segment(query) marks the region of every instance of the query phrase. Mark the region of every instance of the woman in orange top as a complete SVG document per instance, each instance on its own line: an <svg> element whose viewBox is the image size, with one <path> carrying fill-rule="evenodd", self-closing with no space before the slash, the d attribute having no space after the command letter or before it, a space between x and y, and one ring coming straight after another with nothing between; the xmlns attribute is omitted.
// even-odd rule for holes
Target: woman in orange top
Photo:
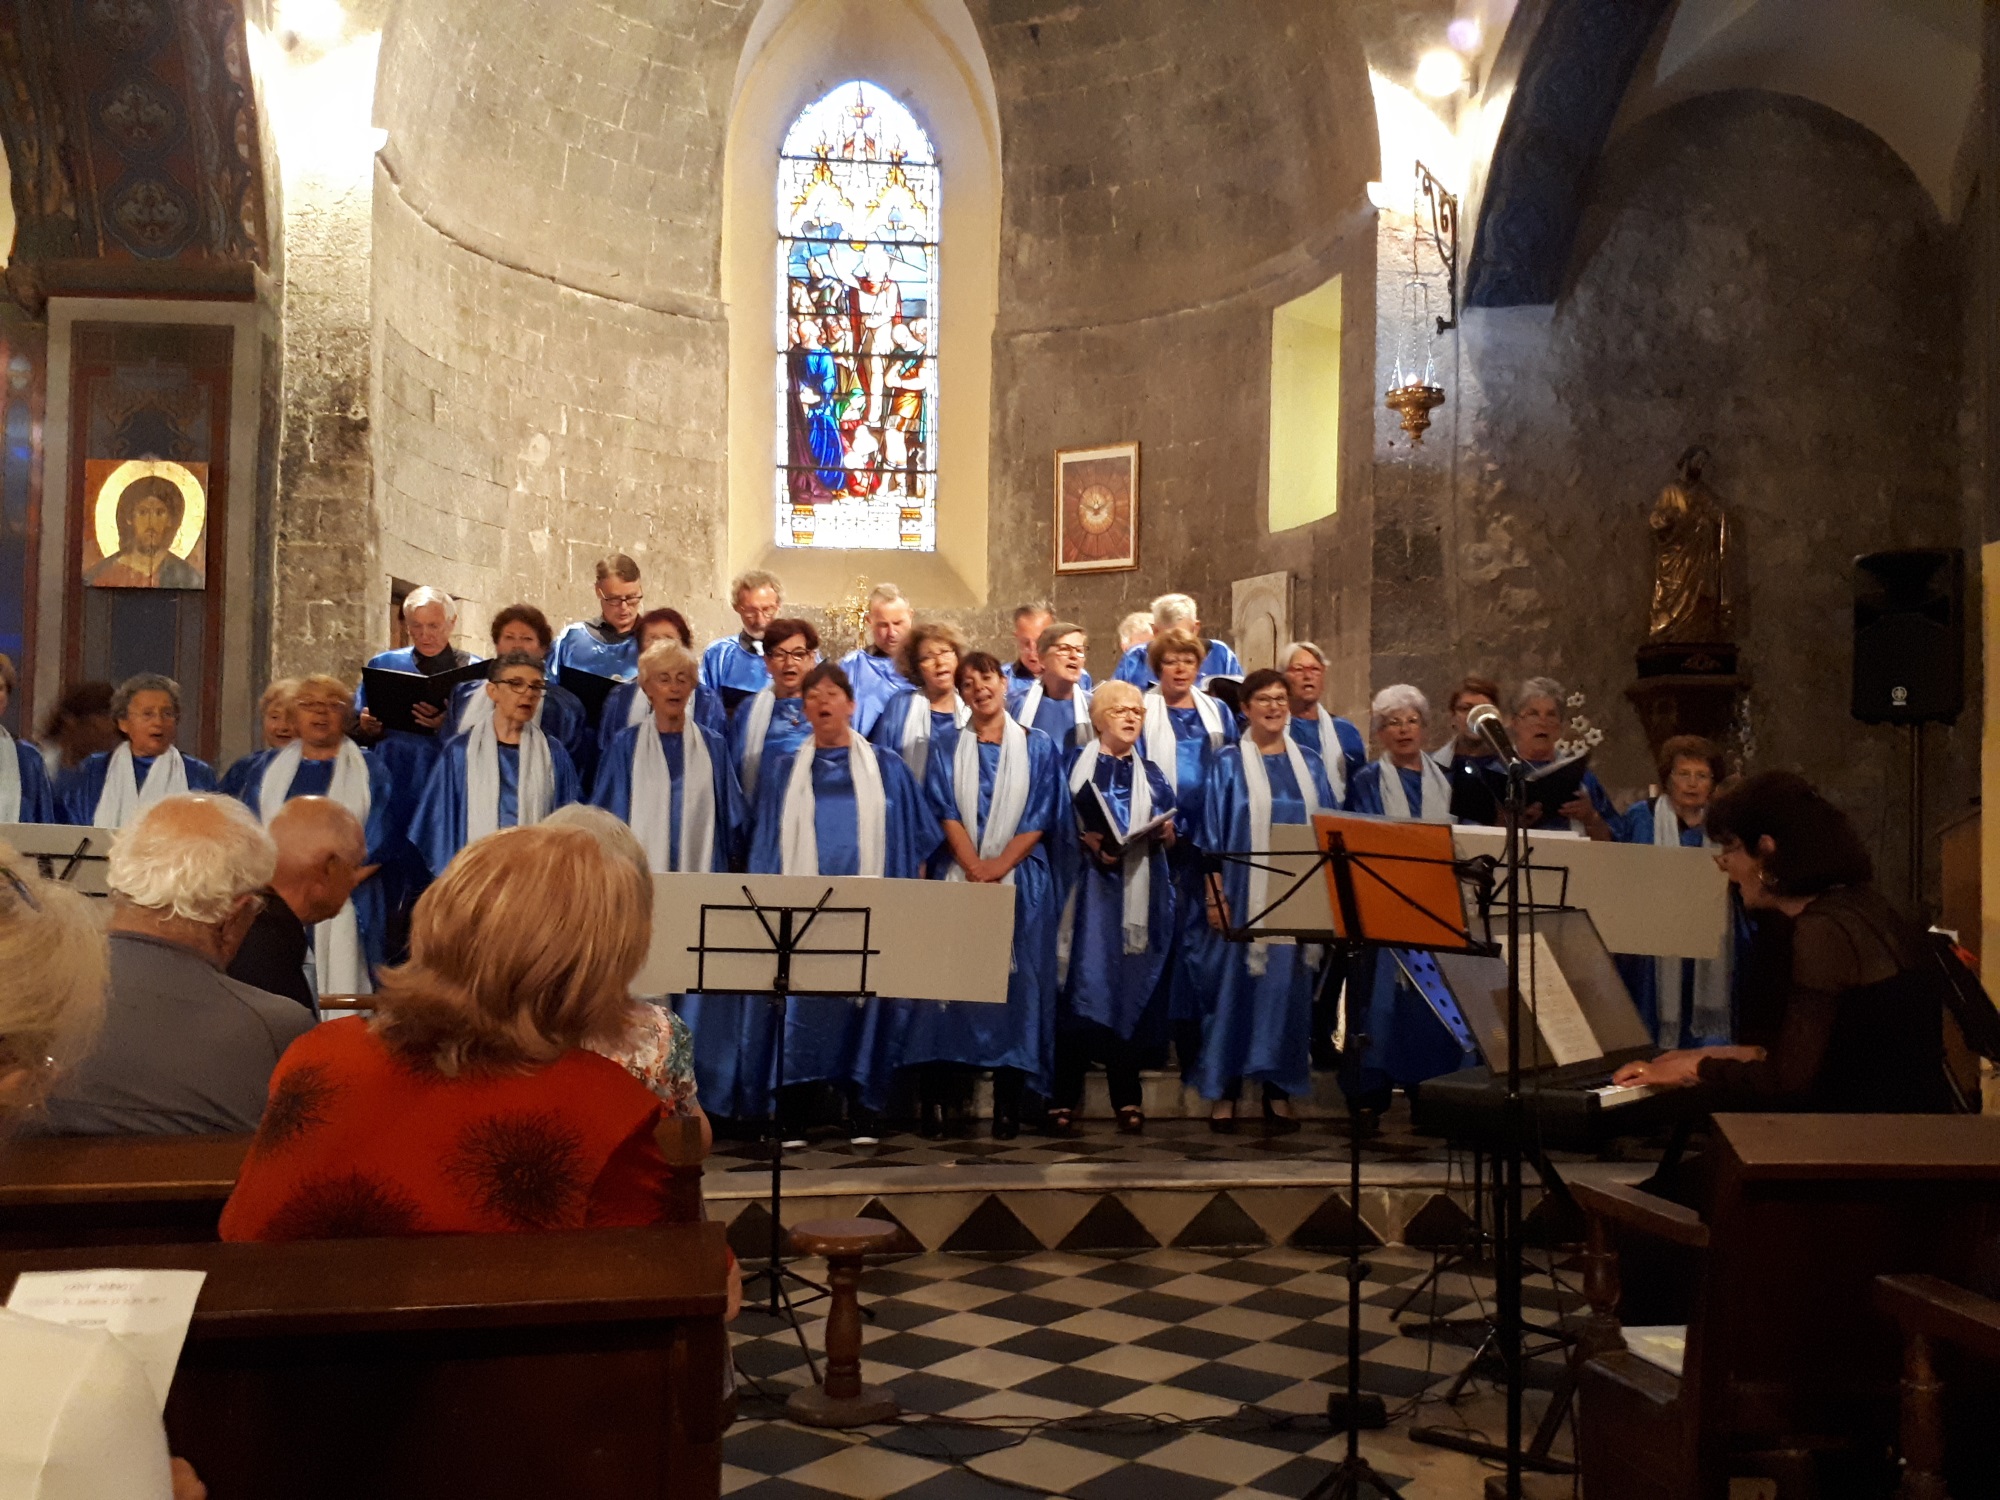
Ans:
<svg viewBox="0 0 2000 1500"><path fill-rule="evenodd" d="M606 858L592 835L570 827L506 829L466 847L414 910L410 962L384 974L374 1019L349 1018L321 1025L289 1047L273 1075L263 1123L220 1224L223 1239L237 1241L514 1231L649 1224L667 1221L669 1167L656 1138L663 1105L640 1081L591 1046L616 1050L630 1019L629 988L649 945L651 890L633 864ZM548 921L546 893L562 892L562 919Z"/></svg>

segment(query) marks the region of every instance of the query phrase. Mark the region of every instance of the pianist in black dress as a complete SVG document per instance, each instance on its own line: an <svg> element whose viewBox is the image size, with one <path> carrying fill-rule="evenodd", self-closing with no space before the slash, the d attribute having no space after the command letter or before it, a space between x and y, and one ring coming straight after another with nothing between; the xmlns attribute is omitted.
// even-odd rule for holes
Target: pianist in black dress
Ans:
<svg viewBox="0 0 2000 1500"><path fill-rule="evenodd" d="M1801 777L1789 772L1765 772L1714 800L1706 824L1721 864L1756 923L1742 994L1741 1045L1674 1051L1620 1068L1616 1083L1700 1088L1707 1111L1948 1112L1953 1106L1944 1073L1941 994L1928 966L1925 932L1873 888L1871 859L1847 818Z"/></svg>

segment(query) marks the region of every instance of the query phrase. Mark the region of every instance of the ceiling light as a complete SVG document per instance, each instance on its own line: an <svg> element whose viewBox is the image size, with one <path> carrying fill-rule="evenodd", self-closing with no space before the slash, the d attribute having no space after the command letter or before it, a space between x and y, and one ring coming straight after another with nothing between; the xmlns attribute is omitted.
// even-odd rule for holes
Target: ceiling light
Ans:
<svg viewBox="0 0 2000 1500"><path fill-rule="evenodd" d="M345 34L347 16L338 0L282 0L279 12L281 29L310 44L327 45L338 41Z"/></svg>
<svg viewBox="0 0 2000 1500"><path fill-rule="evenodd" d="M1452 22L1447 28L1446 34L1449 45L1460 53L1469 55L1478 53L1483 43L1483 30L1479 21L1471 17L1463 17Z"/></svg>
<svg viewBox="0 0 2000 1500"><path fill-rule="evenodd" d="M1457 54L1447 49L1439 48L1426 53L1420 60L1416 69L1415 86L1420 93L1433 98L1443 98L1459 91L1466 84L1466 74L1463 62Z"/></svg>

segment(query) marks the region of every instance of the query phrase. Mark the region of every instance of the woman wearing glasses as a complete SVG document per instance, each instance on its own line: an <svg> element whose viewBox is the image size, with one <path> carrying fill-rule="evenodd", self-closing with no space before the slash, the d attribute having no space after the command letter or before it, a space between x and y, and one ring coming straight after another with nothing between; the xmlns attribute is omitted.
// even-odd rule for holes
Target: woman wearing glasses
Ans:
<svg viewBox="0 0 2000 1500"><path fill-rule="evenodd" d="M762 659L768 679L762 690L738 702L729 725L729 747L746 805L754 811L758 803L763 765L790 762L790 754L810 735L802 697L802 683L818 659L819 635L809 621L782 618L771 620L764 634Z"/></svg>
<svg viewBox="0 0 2000 1500"><path fill-rule="evenodd" d="M1244 1080L1262 1083L1264 1118L1277 1130L1297 1129L1285 1101L1310 1089L1311 1011L1316 974L1305 947L1254 942L1211 944L1215 983L1189 1082L1211 1103L1211 1126L1224 1132L1234 1128L1238 1095ZM1337 805L1321 758L1288 734L1292 706L1286 678L1275 670L1261 669L1243 679L1243 700L1250 723L1240 740L1217 753L1207 784L1203 824L1216 850L1261 851L1270 849L1274 824L1305 825L1315 813L1331 811ZM1264 910L1283 890L1264 867L1233 860L1223 870L1220 891L1202 894L1206 924L1218 935L1233 921L1248 921Z"/></svg>
<svg viewBox="0 0 2000 1500"><path fill-rule="evenodd" d="M461 847L501 828L535 825L557 808L582 799L577 773L566 751L535 724L535 710L547 687L542 662L530 653L509 653L491 664L487 690L493 700L492 718L445 743L427 784L409 837L434 877L441 874Z"/></svg>
<svg viewBox="0 0 2000 1500"><path fill-rule="evenodd" d="M1518 753L1532 767L1542 767L1557 759L1556 743L1563 728L1564 689L1560 683L1546 677L1534 677L1523 682L1515 691L1510 708L1510 733ZM1546 811L1531 828L1577 832L1599 841L1613 840L1612 820L1618 816L1615 807L1593 771L1586 771L1578 795L1560 808Z"/></svg>
<svg viewBox="0 0 2000 1500"><path fill-rule="evenodd" d="M908 685L887 700L868 732L869 742L900 755L918 784L923 785L933 745L941 745L970 715L954 683L959 665L967 650L963 637L949 624L927 622L916 626L904 641L898 653L900 670Z"/></svg>

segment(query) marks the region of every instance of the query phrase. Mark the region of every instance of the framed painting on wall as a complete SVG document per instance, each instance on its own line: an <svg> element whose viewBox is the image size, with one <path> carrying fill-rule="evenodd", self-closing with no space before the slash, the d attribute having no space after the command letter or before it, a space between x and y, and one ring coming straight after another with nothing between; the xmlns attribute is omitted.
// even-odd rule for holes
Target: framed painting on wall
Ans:
<svg viewBox="0 0 2000 1500"><path fill-rule="evenodd" d="M1139 446L1137 441L1087 449L1059 450L1055 457L1055 573L1070 574L1136 569L1139 514Z"/></svg>

